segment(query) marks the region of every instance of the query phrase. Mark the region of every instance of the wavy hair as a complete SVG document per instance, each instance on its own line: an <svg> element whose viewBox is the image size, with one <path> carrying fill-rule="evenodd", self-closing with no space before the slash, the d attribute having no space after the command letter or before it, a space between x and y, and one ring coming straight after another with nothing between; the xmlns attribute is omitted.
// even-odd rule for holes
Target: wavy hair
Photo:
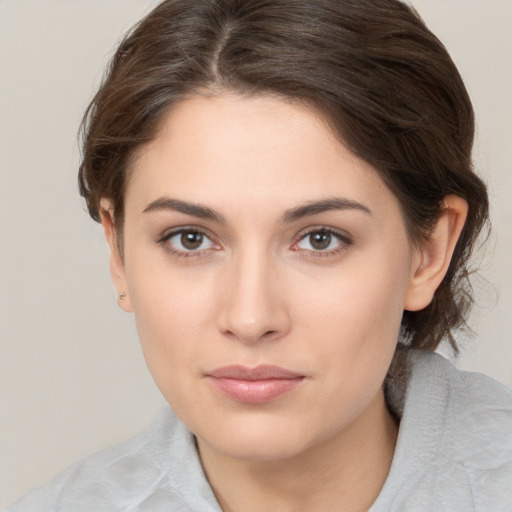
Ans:
<svg viewBox="0 0 512 512"><path fill-rule="evenodd" d="M93 220L99 221L99 200L105 197L112 201L116 231L122 245L124 194L133 158L139 149L157 136L158 125L170 108L182 99L203 90L236 92L246 95L269 93L304 103L319 112L350 151L371 164L399 200L411 242L420 245L428 236L441 211L443 198L452 193L465 199L469 206L468 217L446 275L429 306L421 311L404 311L401 337L410 346L433 351L445 337L457 351L454 330L463 326L472 301L468 262L479 233L488 220L488 199L485 185L473 171L471 157L474 134L474 115L468 94L458 71L442 43L431 32L412 8L397 0L165 0L127 34L112 59L101 86L87 110L82 125L82 159L79 172L79 186Z"/></svg>

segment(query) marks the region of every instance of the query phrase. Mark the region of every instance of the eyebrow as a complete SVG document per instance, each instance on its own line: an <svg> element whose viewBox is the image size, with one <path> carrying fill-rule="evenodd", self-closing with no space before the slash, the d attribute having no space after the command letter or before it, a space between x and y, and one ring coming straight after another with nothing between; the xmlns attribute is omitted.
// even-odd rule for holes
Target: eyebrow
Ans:
<svg viewBox="0 0 512 512"><path fill-rule="evenodd" d="M164 210L172 210L203 219L211 220L225 224L226 222L225 218L220 214L208 207L200 204L192 203L166 197L161 197L152 202L144 209L143 213Z"/></svg>
<svg viewBox="0 0 512 512"><path fill-rule="evenodd" d="M281 219L281 223L291 223L306 217L333 210L356 210L372 215L371 210L361 203L344 198L328 198L323 200L311 202L286 211ZM170 210L175 211L203 219L212 220L226 225L226 219L221 214L210 208L204 205L184 201L167 197L161 197L151 202L143 211L143 213L164 210Z"/></svg>
<svg viewBox="0 0 512 512"><path fill-rule="evenodd" d="M361 203L344 198L329 198L323 200L312 202L286 211L282 218L282 223L289 223L311 216L328 211L335 210L357 210L373 216L373 215L370 209Z"/></svg>

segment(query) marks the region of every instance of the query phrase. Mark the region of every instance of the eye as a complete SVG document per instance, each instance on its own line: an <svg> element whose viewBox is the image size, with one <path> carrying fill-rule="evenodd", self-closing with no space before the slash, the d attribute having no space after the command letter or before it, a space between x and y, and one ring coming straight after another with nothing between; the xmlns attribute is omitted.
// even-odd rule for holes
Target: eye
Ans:
<svg viewBox="0 0 512 512"><path fill-rule="evenodd" d="M298 242L293 245L292 249L306 251L316 253L325 253L327 254L336 253L342 250L352 243L351 242L348 237L329 229L321 228L309 232L302 236Z"/></svg>
<svg viewBox="0 0 512 512"><path fill-rule="evenodd" d="M210 249L218 249L218 245L213 242L205 233L196 229L181 229L170 233L158 241L170 252L178 255L189 256L199 254Z"/></svg>

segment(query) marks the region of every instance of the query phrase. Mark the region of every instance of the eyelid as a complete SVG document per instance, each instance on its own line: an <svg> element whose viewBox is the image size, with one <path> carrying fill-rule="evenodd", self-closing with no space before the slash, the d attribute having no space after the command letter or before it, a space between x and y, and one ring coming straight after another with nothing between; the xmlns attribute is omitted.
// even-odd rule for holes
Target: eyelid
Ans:
<svg viewBox="0 0 512 512"><path fill-rule="evenodd" d="M203 255L212 250L218 250L221 248L220 244L212 234L206 229L196 226L190 225L192 226L182 226L170 229L166 231L156 240L156 244L162 246L168 253L173 254L179 257L194 257ZM215 247L197 250L182 250L175 248L171 248L165 244L172 238L185 232L199 233L208 239Z"/></svg>
<svg viewBox="0 0 512 512"><path fill-rule="evenodd" d="M353 244L353 238L350 234L343 230L323 225L318 225L320 226L309 227L299 233L295 239L291 247L291 250L304 253L309 257L326 257L336 255L347 250L348 247ZM296 246L307 237L319 232L323 232L335 236L340 242L340 247L330 250L317 250L301 249Z"/></svg>
<svg viewBox="0 0 512 512"><path fill-rule="evenodd" d="M222 247L217 238L208 230L198 226L191 225L187 226L180 226L166 230L155 242L157 244L163 247L166 251L179 257L190 257L201 256L213 250L220 250ZM326 257L336 255L346 250L349 246L353 244L353 238L350 234L343 230L323 225L312 226L302 230L295 238L290 248L293 251L302 253L308 256L317 257ZM214 246L206 249L194 250L181 250L177 248L166 246L166 242L172 238L184 232L193 232L201 234L209 240ZM332 235L339 240L339 247L329 250L317 250L303 249L296 246L308 236L319 232L323 232Z"/></svg>

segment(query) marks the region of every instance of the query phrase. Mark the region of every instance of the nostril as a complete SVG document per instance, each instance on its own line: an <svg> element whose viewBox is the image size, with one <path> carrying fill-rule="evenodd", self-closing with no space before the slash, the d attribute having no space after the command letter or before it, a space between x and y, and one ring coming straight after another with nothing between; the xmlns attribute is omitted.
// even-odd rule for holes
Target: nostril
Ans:
<svg viewBox="0 0 512 512"><path fill-rule="evenodd" d="M263 341L269 341L278 336L279 330L272 329L261 332L254 330L244 329L246 330L238 329L227 329L223 331L224 335L230 338L236 339L243 342L251 344L257 343Z"/></svg>
<svg viewBox="0 0 512 512"><path fill-rule="evenodd" d="M279 338L289 330L290 320L286 303L281 295L277 294L273 288L268 286L268 276L256 282L243 281L242 277L248 280L247 273L252 281L260 272L252 273L246 271L236 284L219 304L219 308L217 312L217 328L225 337L238 340L245 343L252 344L262 341L270 342Z"/></svg>

